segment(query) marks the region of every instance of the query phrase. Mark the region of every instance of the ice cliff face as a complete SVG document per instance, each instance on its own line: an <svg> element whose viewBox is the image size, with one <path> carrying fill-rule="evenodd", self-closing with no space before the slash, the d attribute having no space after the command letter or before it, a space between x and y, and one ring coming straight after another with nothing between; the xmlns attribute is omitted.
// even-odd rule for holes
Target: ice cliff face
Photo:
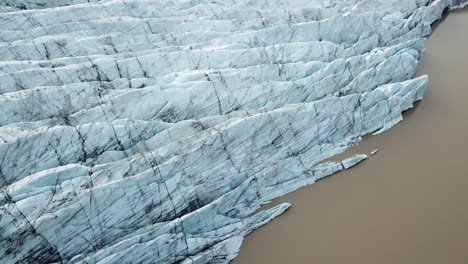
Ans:
<svg viewBox="0 0 468 264"><path fill-rule="evenodd" d="M226 263L235 257L245 235L284 212L289 203L255 213L263 203L358 163L367 156L358 155L339 162L322 162L358 142L363 134L384 132L402 119L401 113L422 97L427 85L427 76L413 79L423 52L423 38L431 33L430 24L439 18L444 10L465 5L463 0L287 0L186 0L182 1L114 0L2 0L0 11L0 263Z"/></svg>

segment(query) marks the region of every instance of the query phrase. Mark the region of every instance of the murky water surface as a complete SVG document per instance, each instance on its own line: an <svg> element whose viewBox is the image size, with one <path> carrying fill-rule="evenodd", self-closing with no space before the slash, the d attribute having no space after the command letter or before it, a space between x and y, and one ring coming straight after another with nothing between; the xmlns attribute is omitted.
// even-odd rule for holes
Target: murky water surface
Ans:
<svg viewBox="0 0 468 264"><path fill-rule="evenodd" d="M426 43L426 52L418 75L430 74L429 88L423 101L414 108L406 112L404 121L382 135L366 137L360 145L347 152L345 156L354 153L368 153L377 148L379 152L353 169L339 173L276 200L272 203L291 202L293 206L285 214L248 236L244 242L239 255L232 263L239 264L284 263L351 264L415 264L468 263L468 9L452 12L433 27L434 31Z"/></svg>

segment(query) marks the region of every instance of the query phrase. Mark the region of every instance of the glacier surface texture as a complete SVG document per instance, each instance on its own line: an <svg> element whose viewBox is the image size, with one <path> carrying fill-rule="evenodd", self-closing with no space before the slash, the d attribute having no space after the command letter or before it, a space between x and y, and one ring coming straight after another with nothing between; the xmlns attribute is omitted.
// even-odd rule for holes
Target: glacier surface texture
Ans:
<svg viewBox="0 0 468 264"><path fill-rule="evenodd" d="M258 212L262 204L360 162L366 155L357 155L339 162L323 162L355 144L366 134L384 132L403 119L401 113L422 98L428 82L427 76L414 78L423 51L424 37L431 33L430 25L446 10L464 6L465 0L85 0L0 0L0 263L227 263L237 255L243 239L248 233L283 213L290 205L284 204Z"/></svg>

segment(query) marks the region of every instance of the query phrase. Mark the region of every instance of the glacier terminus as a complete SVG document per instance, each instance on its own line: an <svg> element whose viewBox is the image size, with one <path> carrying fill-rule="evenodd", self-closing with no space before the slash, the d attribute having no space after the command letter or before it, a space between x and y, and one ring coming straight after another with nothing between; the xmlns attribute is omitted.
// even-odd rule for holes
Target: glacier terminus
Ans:
<svg viewBox="0 0 468 264"><path fill-rule="evenodd" d="M428 84L428 76L414 77L423 54L425 38L431 33L431 26L445 11L466 6L466 0L88 0L1 0L0 5L0 263L227 263L235 258L246 235L283 213L291 205L286 203L264 210L258 209L271 200L352 166L368 157L362 153L339 161L326 161L356 144L366 135L383 133L402 120L402 113L423 97Z"/></svg>

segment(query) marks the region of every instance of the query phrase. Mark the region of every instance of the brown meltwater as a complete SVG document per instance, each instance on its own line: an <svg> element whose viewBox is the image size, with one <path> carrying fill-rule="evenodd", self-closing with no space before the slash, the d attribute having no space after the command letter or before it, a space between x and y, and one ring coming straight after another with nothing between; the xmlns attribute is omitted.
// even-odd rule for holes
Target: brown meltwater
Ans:
<svg viewBox="0 0 468 264"><path fill-rule="evenodd" d="M384 134L366 137L361 143L340 157L346 157L355 153L369 153L378 147L380 151L352 169L328 177L311 186L304 188L273 201L272 206L284 202L291 202L292 206L286 213L246 237L238 257L231 263L240 264L287 263L348 264L464 264L468 263L468 9L451 12L433 27L434 31L426 42L426 50L418 75L429 74L429 87L422 102L404 114L404 120Z"/></svg>

